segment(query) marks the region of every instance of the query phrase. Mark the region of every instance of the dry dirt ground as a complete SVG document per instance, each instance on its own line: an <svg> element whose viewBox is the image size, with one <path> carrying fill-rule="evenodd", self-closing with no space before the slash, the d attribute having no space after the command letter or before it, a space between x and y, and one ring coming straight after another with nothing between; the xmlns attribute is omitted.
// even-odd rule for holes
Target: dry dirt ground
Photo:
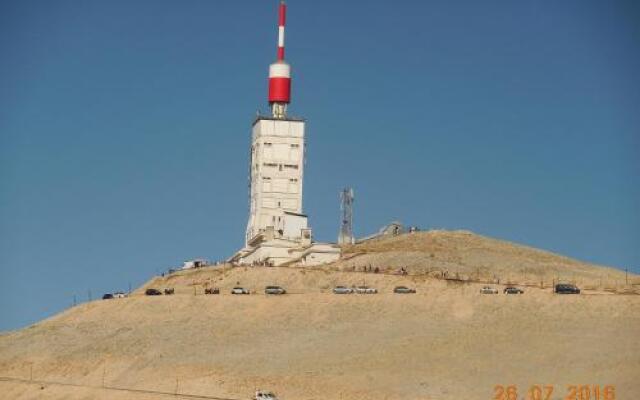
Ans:
<svg viewBox="0 0 640 400"><path fill-rule="evenodd" d="M145 287L175 287L175 296L144 297L140 288L130 298L88 302L27 328L0 335L0 378L0 395L4 399L159 399L171 396L146 391L198 395L234 399L248 399L256 387L276 391L281 399L493 399L495 385L517 385L520 400L532 384L554 385L553 399L565 399L568 385L615 385L617 400L637 399L640 392L640 295L614 294L612 288L600 287L600 279L619 280L625 273L578 262L528 248L458 232L435 234L436 242L445 243L438 251L429 242L435 238L431 233L356 246L345 261L321 268L208 268L154 278ZM486 278L507 280L501 272L520 257L531 275L554 276L553 269L565 267L561 272L597 286L579 295L554 295L550 288L526 287L524 295L481 295L478 290L485 284L437 279L436 262L446 261L448 267L473 272L482 259L484 253ZM407 255L411 250L427 260L424 264L404 257L410 274L406 276L350 272L366 264L380 262L379 268L396 268L384 260L392 253ZM331 295L330 290L335 284L376 286L381 293L373 295ZM267 284L285 285L291 294L268 297L261 292ZM476 241L474 251L446 248L446 242L459 243L461 239ZM229 295L229 289L238 283L257 293L246 296ZM392 287L401 284L416 288L418 293L409 295L392 294ZM221 295L202 295L205 286L222 288ZM618 292L633 293L637 286L618 284ZM495 275L490 269L492 261L497 265ZM459 261L446 260L459 253ZM100 388L132 389L136 392Z"/></svg>

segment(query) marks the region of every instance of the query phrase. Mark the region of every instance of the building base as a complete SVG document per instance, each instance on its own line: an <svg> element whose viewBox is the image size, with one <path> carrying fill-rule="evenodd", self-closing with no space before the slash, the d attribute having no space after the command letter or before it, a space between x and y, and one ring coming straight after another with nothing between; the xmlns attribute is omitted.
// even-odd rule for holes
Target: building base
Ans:
<svg viewBox="0 0 640 400"><path fill-rule="evenodd" d="M329 263L336 261L340 258L341 252L340 248L336 244L316 242L304 245L299 242L283 239L271 239L252 245L246 247L240 250L229 259L229 262L241 265L255 265L278 266L298 264L301 266L314 266Z"/></svg>

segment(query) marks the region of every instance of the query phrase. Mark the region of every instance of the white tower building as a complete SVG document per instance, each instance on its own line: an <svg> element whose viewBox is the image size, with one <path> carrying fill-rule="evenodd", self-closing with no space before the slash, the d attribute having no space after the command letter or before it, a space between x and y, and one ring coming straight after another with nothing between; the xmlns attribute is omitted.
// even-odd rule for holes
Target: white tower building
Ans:
<svg viewBox="0 0 640 400"><path fill-rule="evenodd" d="M250 188L249 215L245 237L245 246L229 260L241 264L258 264L279 265L289 262L298 262L304 265L314 265L334 260L339 257L340 251L338 247L324 243L312 243L311 230L308 226L307 217L303 212L303 183L305 159L305 120L287 116L287 107L290 101L291 87L290 65L284 60L284 31L286 16L286 4L281 0L279 8L279 19L277 61L269 66L269 87L268 98L271 110L271 116L258 116L253 123L251 142L250 165Z"/></svg>
<svg viewBox="0 0 640 400"><path fill-rule="evenodd" d="M306 216L302 211L302 195L304 170L305 124L304 120L283 117L282 118L270 117L258 117L253 124L250 166L250 211L245 240L247 246L270 230L269 238L281 238L298 241L305 235L309 236Z"/></svg>

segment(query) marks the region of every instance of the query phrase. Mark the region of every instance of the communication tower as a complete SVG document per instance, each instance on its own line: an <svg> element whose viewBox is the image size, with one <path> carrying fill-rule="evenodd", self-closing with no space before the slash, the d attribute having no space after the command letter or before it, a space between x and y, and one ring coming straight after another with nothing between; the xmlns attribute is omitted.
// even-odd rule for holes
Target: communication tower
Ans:
<svg viewBox="0 0 640 400"><path fill-rule="evenodd" d="M341 200L341 224L338 239L338 245L355 244L355 239L353 235L353 212L354 192L352 188L344 188L341 192L340 196Z"/></svg>

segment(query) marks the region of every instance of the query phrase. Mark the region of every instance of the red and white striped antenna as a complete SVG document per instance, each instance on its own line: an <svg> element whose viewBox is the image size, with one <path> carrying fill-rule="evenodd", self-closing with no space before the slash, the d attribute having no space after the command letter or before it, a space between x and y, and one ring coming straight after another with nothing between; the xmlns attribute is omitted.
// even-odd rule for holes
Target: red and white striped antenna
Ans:
<svg viewBox="0 0 640 400"><path fill-rule="evenodd" d="M278 36L278 40L277 59L279 61L284 61L285 48L284 47L285 34L286 12L286 5L284 1L285 0L281 0L279 8Z"/></svg>
<svg viewBox="0 0 640 400"><path fill-rule="evenodd" d="M278 37L277 58L276 62L270 65L269 70L269 89L268 100L272 110L272 114L274 118L282 119L286 118L286 111L287 105L290 101L291 87L290 65L284 60L285 50L285 45L284 41L285 37L286 9L285 1L281 0L279 7L278 32Z"/></svg>

